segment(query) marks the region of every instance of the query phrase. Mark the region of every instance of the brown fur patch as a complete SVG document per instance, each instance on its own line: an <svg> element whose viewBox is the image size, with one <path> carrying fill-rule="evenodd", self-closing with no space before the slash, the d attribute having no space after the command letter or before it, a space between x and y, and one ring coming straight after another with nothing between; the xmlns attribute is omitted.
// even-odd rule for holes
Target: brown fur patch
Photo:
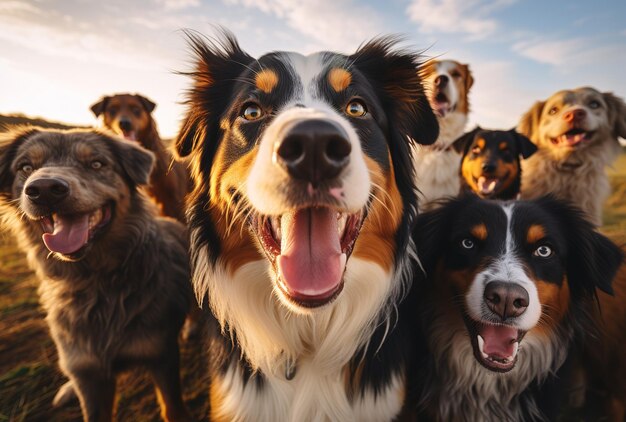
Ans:
<svg viewBox="0 0 626 422"><path fill-rule="evenodd" d="M482 241L486 240L488 236L488 231L486 226L483 222L471 228L470 232L473 236Z"/></svg>
<svg viewBox="0 0 626 422"><path fill-rule="evenodd" d="M394 238L402 217L403 210L402 199L395 181L394 169L390 166L390 174L385 174L378 163L364 154L363 156L369 171L372 182L376 187L374 194L376 199L372 202L372 206L364 223L354 248L353 255L360 258L377 263L387 271L391 271L396 246Z"/></svg>
<svg viewBox="0 0 626 422"><path fill-rule="evenodd" d="M274 71L270 69L265 69L256 74L255 81L256 86L262 91L267 94L271 93L277 85L279 81L278 74Z"/></svg>
<svg viewBox="0 0 626 422"><path fill-rule="evenodd" d="M345 90L351 83L352 77L351 73L345 69L341 68L334 68L329 71L328 76L328 80L332 88L337 92L341 92Z"/></svg>
<svg viewBox="0 0 626 422"><path fill-rule="evenodd" d="M211 380L209 391L209 398L211 406L210 420L217 422L226 422L231 420L227 416L217 413L217 409L219 409L223 407L225 401L225 397L222 393L223 388L222 386L223 382L222 377L214 376Z"/></svg>
<svg viewBox="0 0 626 422"><path fill-rule="evenodd" d="M565 276L561 285L547 282L540 280L536 280L535 283L542 309L540 320L536 327L531 330L534 332L538 332L548 336L553 335L553 333L569 309L570 299L570 291L568 281Z"/></svg>
<svg viewBox="0 0 626 422"><path fill-rule="evenodd" d="M542 225L538 224L532 224L528 229L527 233L526 240L528 244L533 244L542 239L546 236L545 228Z"/></svg>

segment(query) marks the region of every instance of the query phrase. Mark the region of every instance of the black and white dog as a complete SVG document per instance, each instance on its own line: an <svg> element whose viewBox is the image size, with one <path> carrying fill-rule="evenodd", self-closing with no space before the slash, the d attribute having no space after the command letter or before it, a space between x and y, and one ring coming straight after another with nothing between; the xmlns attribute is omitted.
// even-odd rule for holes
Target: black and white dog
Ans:
<svg viewBox="0 0 626 422"><path fill-rule="evenodd" d="M326 52L306 56L294 53L274 52L255 59L243 51L229 34L213 42L191 34L190 39L197 61L187 99L188 112L176 142L178 155L189 159L196 185L188 204L194 285L199 298L207 294L217 325L211 341L212 380L210 390L212 420L298 421L311 420L392 420L401 413L407 388L406 369L411 350L408 318L398 317L406 303L402 301L411 284L414 250L410 235L417 206L408 138L427 145L437 139L438 125L424 94L418 74L419 56L396 48L394 38L380 38L365 44L352 56Z"/></svg>

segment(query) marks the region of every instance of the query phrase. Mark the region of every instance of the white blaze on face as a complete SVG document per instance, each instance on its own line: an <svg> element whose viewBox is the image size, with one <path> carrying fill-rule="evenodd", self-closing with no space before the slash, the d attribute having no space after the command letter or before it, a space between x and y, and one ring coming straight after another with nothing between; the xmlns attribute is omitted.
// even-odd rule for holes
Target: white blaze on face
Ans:
<svg viewBox="0 0 626 422"><path fill-rule="evenodd" d="M457 67L456 63L452 61L447 60L436 63L436 71L427 77L425 81L425 84L430 87L430 92L429 99L431 106L441 117L445 117L449 113L456 110L459 102L460 93L456 84L456 81L452 74ZM437 90L435 84L435 80L441 76L445 77L449 80L445 87L440 92L445 95L446 99L442 101L439 101L436 96Z"/></svg>

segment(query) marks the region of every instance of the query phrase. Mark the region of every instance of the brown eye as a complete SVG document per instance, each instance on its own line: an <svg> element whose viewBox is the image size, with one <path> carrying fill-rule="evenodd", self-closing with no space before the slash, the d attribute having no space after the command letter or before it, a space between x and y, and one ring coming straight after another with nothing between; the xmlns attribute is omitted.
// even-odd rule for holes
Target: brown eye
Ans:
<svg viewBox="0 0 626 422"><path fill-rule="evenodd" d="M473 249L475 246L475 244L473 240L468 238L461 240L461 246L465 249Z"/></svg>
<svg viewBox="0 0 626 422"><path fill-rule="evenodd" d="M357 100L351 100L347 105L345 110L346 114L347 114L352 117L362 117L366 115L367 114L367 110L365 106L361 101Z"/></svg>
<svg viewBox="0 0 626 422"><path fill-rule="evenodd" d="M133 107L131 110L133 114L137 117L140 117L142 112L140 108L136 107Z"/></svg>
<svg viewBox="0 0 626 422"><path fill-rule="evenodd" d="M22 164L19 169L26 174L28 174L32 173L34 169L32 165L27 163L23 164Z"/></svg>
<svg viewBox="0 0 626 422"><path fill-rule="evenodd" d="M250 103L245 106L244 106L242 114L241 114L243 118L249 121L253 121L257 120L263 116L263 112L260 106L256 104L252 103Z"/></svg>
<svg viewBox="0 0 626 422"><path fill-rule="evenodd" d="M557 107L553 107L549 110L548 114L551 115L553 115L557 113L558 112L558 108Z"/></svg>
<svg viewBox="0 0 626 422"><path fill-rule="evenodd" d="M100 161L94 160L96 161L91 162L91 167L96 170L102 168L103 164L101 161Z"/></svg>
<svg viewBox="0 0 626 422"><path fill-rule="evenodd" d="M117 107L112 107L108 109L107 108L107 113L112 116L116 114L117 114L118 110Z"/></svg>
<svg viewBox="0 0 626 422"><path fill-rule="evenodd" d="M453 78L457 78L461 77L461 74L458 72L452 72L451 75Z"/></svg>

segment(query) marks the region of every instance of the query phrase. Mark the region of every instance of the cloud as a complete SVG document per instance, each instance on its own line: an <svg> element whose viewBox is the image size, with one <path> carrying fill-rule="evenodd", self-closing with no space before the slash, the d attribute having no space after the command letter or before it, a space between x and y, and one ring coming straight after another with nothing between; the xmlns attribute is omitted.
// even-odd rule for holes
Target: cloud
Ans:
<svg viewBox="0 0 626 422"><path fill-rule="evenodd" d="M314 43L310 43L304 47L312 50L327 49L346 51L352 51L365 40L381 33L385 32L378 15L374 10L362 4L356 4L352 1L322 0L311 2L296 0L222 0L229 5L239 5L249 8L254 8L283 21L292 29L312 39Z"/></svg>
<svg viewBox="0 0 626 422"><path fill-rule="evenodd" d="M200 7L200 0L157 0L158 3L162 5L166 11L179 10L186 9L192 7Z"/></svg>
<svg viewBox="0 0 626 422"><path fill-rule="evenodd" d="M600 42L589 38L551 39L534 38L536 39L522 41L513 45L512 50L522 56L540 63L558 67L565 71L572 66L579 66L592 65L599 62L607 63L607 61L616 60L623 55L624 44Z"/></svg>
<svg viewBox="0 0 626 422"><path fill-rule="evenodd" d="M498 0L494 1L484 0L413 0L406 12L411 21L418 24L420 31L427 33L453 33L468 34L474 39L480 39L492 34L499 28L499 22L490 16L498 10L513 4L517 0Z"/></svg>

